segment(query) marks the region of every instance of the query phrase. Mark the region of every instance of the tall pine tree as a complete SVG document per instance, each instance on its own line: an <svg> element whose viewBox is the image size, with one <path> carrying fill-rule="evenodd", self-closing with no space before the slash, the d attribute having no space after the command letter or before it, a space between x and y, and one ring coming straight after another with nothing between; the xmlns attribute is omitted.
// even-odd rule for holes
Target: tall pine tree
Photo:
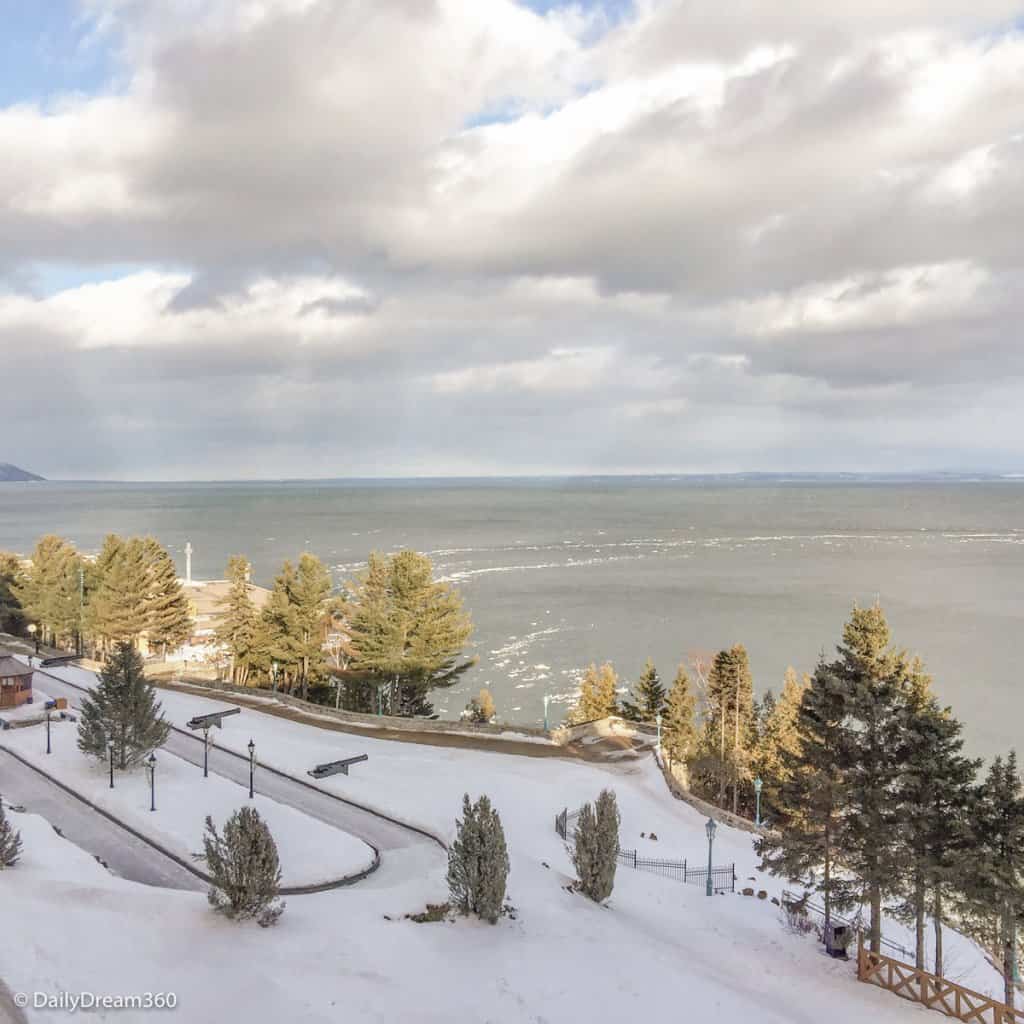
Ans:
<svg viewBox="0 0 1024 1024"><path fill-rule="evenodd" d="M14 583L14 594L22 606L25 618L38 624L41 631L40 639L45 643L56 644L76 638L81 628L82 610L79 581L79 573L82 563L73 546L63 539L54 535L46 535L39 540L33 551L29 568Z"/></svg>
<svg viewBox="0 0 1024 1024"><path fill-rule="evenodd" d="M686 766L695 752L697 737L697 731L695 719L696 703L696 696L693 691L684 665L680 664L666 700L662 724L662 750L667 755L670 766L677 764Z"/></svg>
<svg viewBox="0 0 1024 1024"><path fill-rule="evenodd" d="M753 769L763 783L762 802L762 815L767 812L774 817L779 808L781 788L788 778L800 751L797 721L802 700L809 681L800 679L791 666L785 673L783 688L778 699L769 690L760 704L758 720L758 737Z"/></svg>
<svg viewBox="0 0 1024 1024"><path fill-rule="evenodd" d="M230 589L220 605L220 615L216 631L216 640L228 650L231 660L231 680L235 685L246 686L257 658L258 628L258 614L251 595L250 575L251 569L250 564L244 556L237 555L229 558L226 574Z"/></svg>
<svg viewBox="0 0 1024 1024"><path fill-rule="evenodd" d="M142 658L129 641L120 641L107 659L96 687L82 700L78 734L78 747L82 752L102 760L109 758L108 742L113 741L115 754L122 770L141 763L147 754L164 743L171 727L163 717L154 687L145 679Z"/></svg>
<svg viewBox="0 0 1024 1024"><path fill-rule="evenodd" d="M295 581L290 596L295 609L300 672L301 698L307 699L310 682L320 679L323 674L325 662L323 647L326 604L331 592L331 578L327 569L317 557L309 553L303 553L299 559Z"/></svg>
<svg viewBox="0 0 1024 1024"><path fill-rule="evenodd" d="M743 645L738 644L717 654L710 670L705 695L705 719L702 740L702 776L706 791L717 786L717 800L720 806L726 806L726 793L731 788L731 803L734 814L740 810L740 791L751 778L750 762L756 737L752 680L747 653Z"/></svg>
<svg viewBox="0 0 1024 1024"><path fill-rule="evenodd" d="M617 712L617 700L616 695L618 678L611 663L604 663L599 667L592 662L584 672L580 685L580 693L567 718L569 724L580 724L605 718Z"/></svg>
<svg viewBox="0 0 1024 1024"><path fill-rule="evenodd" d="M666 693L652 659L648 657L641 675L634 686L633 700L623 700L621 711L623 716L629 720L650 724L654 723L658 715L665 709Z"/></svg>
<svg viewBox="0 0 1024 1024"><path fill-rule="evenodd" d="M159 648L165 658L168 649L177 648L191 636L192 622L187 599L178 578L174 563L167 551L153 537L145 537L141 543L146 574L146 588L144 609L145 625L145 634L150 650Z"/></svg>

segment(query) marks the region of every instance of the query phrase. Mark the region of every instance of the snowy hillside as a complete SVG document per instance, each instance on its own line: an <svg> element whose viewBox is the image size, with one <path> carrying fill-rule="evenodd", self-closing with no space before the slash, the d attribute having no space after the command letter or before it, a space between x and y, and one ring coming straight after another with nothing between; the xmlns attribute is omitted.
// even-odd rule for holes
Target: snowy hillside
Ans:
<svg viewBox="0 0 1024 1024"><path fill-rule="evenodd" d="M622 813L622 843L656 856L707 861L704 818L669 795L650 758L631 766L602 766L387 742L329 732L245 710L217 735L218 743L242 748L252 735L263 762L301 775L316 762L367 752L370 761L320 784L449 838L465 791L490 794L505 823L511 857L509 897L516 914L492 926L471 921L419 924L403 918L446 896L444 856L440 848L386 852L379 872L349 890L291 898L279 925L269 930L226 922L210 911L202 894L155 889L116 879L33 817L12 814L25 839L26 856L14 871L0 873L0 891L5 919L19 925L0 929L0 964L11 991L177 992L180 1018L194 1024L235 1020L253 1022L402 1021L575 1022L674 1018L730 1024L734 1022L903 1022L923 1020L923 1010L855 980L853 964L829 960L811 938L789 933L772 903L738 895L706 896L701 888L619 867L614 894L605 908L567 890L572 865L552 826L556 811L594 798L603 786L615 789ZM715 864L736 862L739 883L778 892L780 883L757 875L749 835L720 826L715 844ZM971 987L996 991L997 979L971 944L950 935L950 974ZM162 691L165 710L174 723L224 704ZM66 1014L39 1012L31 1020L64 1020ZM130 1012L110 1015L111 1020L153 1019Z"/></svg>

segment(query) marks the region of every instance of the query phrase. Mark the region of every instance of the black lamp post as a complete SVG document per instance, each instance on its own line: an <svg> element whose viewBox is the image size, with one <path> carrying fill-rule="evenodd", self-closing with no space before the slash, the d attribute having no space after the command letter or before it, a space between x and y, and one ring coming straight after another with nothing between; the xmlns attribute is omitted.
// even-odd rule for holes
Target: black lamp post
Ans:
<svg viewBox="0 0 1024 1024"><path fill-rule="evenodd" d="M107 744L109 756L109 788L114 789L114 749L115 745L113 739L109 739Z"/></svg>
<svg viewBox="0 0 1024 1024"><path fill-rule="evenodd" d="M707 874L706 895L713 896L712 867L712 853L713 841L716 829L716 823L710 816L705 826L709 844L709 854Z"/></svg>
<svg viewBox="0 0 1024 1024"><path fill-rule="evenodd" d="M156 763L155 753L152 752L147 762L147 768L149 773L151 788L151 811L155 811L155 771Z"/></svg>
<svg viewBox="0 0 1024 1024"><path fill-rule="evenodd" d="M250 773L249 796L250 800L254 798L254 778L255 756L255 746L254 741L250 739L248 747L250 762Z"/></svg>
<svg viewBox="0 0 1024 1024"><path fill-rule="evenodd" d="M47 747L46 752L48 755L52 753L51 742L51 712L48 707L46 710L46 725Z"/></svg>
<svg viewBox="0 0 1024 1024"><path fill-rule="evenodd" d="M203 728L204 752L204 778L208 778L208 754L210 742L209 735L210 732L209 727Z"/></svg>
<svg viewBox="0 0 1024 1024"><path fill-rule="evenodd" d="M754 786L756 797L756 818L755 823L758 828L761 824L760 805L761 807L761 793L763 785L763 780L758 776L754 781Z"/></svg>

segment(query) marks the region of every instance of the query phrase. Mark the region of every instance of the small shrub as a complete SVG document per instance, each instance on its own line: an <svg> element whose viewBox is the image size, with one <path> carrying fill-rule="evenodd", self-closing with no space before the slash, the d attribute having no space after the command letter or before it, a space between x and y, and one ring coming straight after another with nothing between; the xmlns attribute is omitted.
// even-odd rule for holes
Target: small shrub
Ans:
<svg viewBox="0 0 1024 1024"><path fill-rule="evenodd" d="M494 924L502 912L510 866L502 824L497 811L493 809L487 796L482 796L473 805L467 793L464 797L462 820L457 822L457 836L450 849L447 877L452 903L462 914L474 914Z"/></svg>
<svg viewBox="0 0 1024 1024"><path fill-rule="evenodd" d="M225 824L223 836L219 835L211 817L207 817L204 838L205 859L214 882L208 894L210 904L218 911L233 919L255 918L261 926L266 927L275 923L284 909L284 903L279 900L281 873L277 848L269 829L256 810L246 806L235 812Z"/></svg>
<svg viewBox="0 0 1024 1024"><path fill-rule="evenodd" d="M469 701L463 713L463 718L474 724L488 724L494 720L496 713L496 708L491 694L488 689L482 688L478 694Z"/></svg>
<svg viewBox="0 0 1024 1024"><path fill-rule="evenodd" d="M613 890L619 844L619 830L620 818L614 793L609 790L602 790L595 805L584 805L577 820L574 836L573 858L582 892L596 902L602 902L610 896Z"/></svg>
<svg viewBox="0 0 1024 1024"><path fill-rule="evenodd" d="M0 870L14 866L20 857L22 850L22 843L19 832L15 830L7 818L2 797L0 797Z"/></svg>
<svg viewBox="0 0 1024 1024"><path fill-rule="evenodd" d="M428 903L424 911L412 914L405 915L407 919L417 923L435 923L446 919L451 910L451 906L448 902L439 904L432 904Z"/></svg>

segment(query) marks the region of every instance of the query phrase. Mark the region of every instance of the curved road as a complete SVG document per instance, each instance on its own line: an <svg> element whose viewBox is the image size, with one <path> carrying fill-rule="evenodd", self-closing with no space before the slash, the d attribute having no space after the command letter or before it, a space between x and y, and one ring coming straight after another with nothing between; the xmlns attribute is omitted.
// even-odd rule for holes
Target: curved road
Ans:
<svg viewBox="0 0 1024 1024"><path fill-rule="evenodd" d="M3 796L7 803L22 806L29 812L38 814L58 829L61 835L105 863L114 874L130 880L154 886L197 891L205 889L204 883L175 862L103 816L6 752L0 749L0 774L3 780Z"/></svg>
<svg viewBox="0 0 1024 1024"><path fill-rule="evenodd" d="M441 845L438 840L415 828L396 821L261 764L257 760L256 786L257 792L362 839L378 849L383 853L414 847L428 847L436 852ZM210 750L209 769L247 788L249 781L249 759L222 748L214 747ZM198 766L202 765L203 745L200 737L173 726L163 749ZM46 677L45 690L52 697L66 697L70 706L78 706L84 689L42 669L36 669L36 674Z"/></svg>

